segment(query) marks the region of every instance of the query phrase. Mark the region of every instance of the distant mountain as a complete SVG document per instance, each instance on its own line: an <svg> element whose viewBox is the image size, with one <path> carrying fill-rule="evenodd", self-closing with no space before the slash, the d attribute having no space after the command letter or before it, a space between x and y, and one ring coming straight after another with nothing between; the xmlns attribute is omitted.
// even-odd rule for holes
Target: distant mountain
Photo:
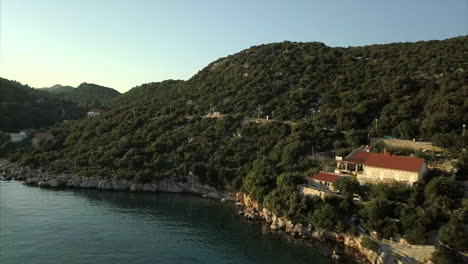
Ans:
<svg viewBox="0 0 468 264"><path fill-rule="evenodd" d="M46 127L65 120L76 119L83 117L86 111L73 102L67 101L41 89L35 89L17 82L2 78L0 78L0 130L10 132L14 132L21 129Z"/></svg>
<svg viewBox="0 0 468 264"><path fill-rule="evenodd" d="M102 86L96 84L88 83L84 82L76 88L69 86L63 86L58 84L48 88L42 88L38 90L45 91L58 97L63 99L72 101L76 103L80 106L88 109L98 107L108 107L109 102L113 99L122 94L114 89Z"/></svg>
<svg viewBox="0 0 468 264"><path fill-rule="evenodd" d="M65 86L58 84L55 85L51 87L45 88L41 88L41 90L46 91L51 93L62 94L72 92L75 88L76 87L69 86Z"/></svg>
<svg viewBox="0 0 468 264"><path fill-rule="evenodd" d="M63 94L63 98L73 101L77 103L81 106L87 108L103 107L107 105L110 101L121 94L121 93L114 89L90 83L84 82L70 92Z"/></svg>

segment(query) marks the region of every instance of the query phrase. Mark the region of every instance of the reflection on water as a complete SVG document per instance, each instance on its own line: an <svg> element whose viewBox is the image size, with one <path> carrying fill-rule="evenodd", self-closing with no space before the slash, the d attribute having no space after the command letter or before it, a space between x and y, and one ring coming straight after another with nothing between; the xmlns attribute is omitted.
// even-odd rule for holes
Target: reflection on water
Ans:
<svg viewBox="0 0 468 264"><path fill-rule="evenodd" d="M0 263L241 263L331 263L329 258L308 243L270 232L268 228L248 222L234 213L233 205L182 194L129 193L88 190L48 190L27 187L17 182L0 182Z"/></svg>

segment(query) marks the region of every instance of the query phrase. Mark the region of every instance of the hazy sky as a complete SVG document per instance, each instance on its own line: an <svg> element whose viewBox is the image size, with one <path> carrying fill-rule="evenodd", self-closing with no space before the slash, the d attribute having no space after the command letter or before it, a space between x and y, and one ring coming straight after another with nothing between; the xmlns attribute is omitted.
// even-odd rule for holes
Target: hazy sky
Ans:
<svg viewBox="0 0 468 264"><path fill-rule="evenodd" d="M215 59L232 54L254 45L285 40L294 41L319 41L331 46L352 46L379 43L442 39L468 34L468 0L390 0L341 0L305 1L281 0L121 0L0 0L1 13L0 50L0 76L37 87L51 86L57 83L76 86L82 82L91 82L115 88L122 92L142 83L170 79L188 79Z"/></svg>

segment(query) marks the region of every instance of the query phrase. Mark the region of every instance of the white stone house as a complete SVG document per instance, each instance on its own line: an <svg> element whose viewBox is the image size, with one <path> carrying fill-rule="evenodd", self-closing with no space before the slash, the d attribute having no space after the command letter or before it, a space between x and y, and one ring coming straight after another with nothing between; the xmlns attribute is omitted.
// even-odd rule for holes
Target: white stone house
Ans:
<svg viewBox="0 0 468 264"><path fill-rule="evenodd" d="M105 112L105 110L103 109L92 109L88 111L87 114L88 117L94 117L99 116Z"/></svg>
<svg viewBox="0 0 468 264"><path fill-rule="evenodd" d="M401 156L391 155L386 152L382 153L375 153L363 151L357 151L343 159L337 159L337 171L344 173L350 173L357 176L357 180L361 183L389 183L393 181L405 183L411 186L417 182L422 181L427 169L427 167L424 159L420 158Z"/></svg>
<svg viewBox="0 0 468 264"><path fill-rule="evenodd" d="M10 138L11 142L18 142L22 141L27 138L28 138L28 135L26 131L21 131L18 133L10 133Z"/></svg>

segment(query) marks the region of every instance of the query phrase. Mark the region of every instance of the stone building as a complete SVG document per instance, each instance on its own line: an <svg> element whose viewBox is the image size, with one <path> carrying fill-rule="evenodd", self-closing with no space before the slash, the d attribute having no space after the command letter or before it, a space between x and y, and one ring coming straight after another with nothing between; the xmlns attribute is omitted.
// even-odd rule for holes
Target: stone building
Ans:
<svg viewBox="0 0 468 264"><path fill-rule="evenodd" d="M422 180L427 170L426 164L424 159L420 158L409 157L392 155L388 154L386 150L382 153L373 153L365 150L363 151L357 151L353 152L344 159L337 157L337 168L335 172L357 175L357 180L361 183L389 183L393 181L406 183L410 186L417 182Z"/></svg>
<svg viewBox="0 0 468 264"><path fill-rule="evenodd" d="M101 109L92 109L88 111L87 114L88 117L92 117L99 116L105 112L105 110Z"/></svg>
<svg viewBox="0 0 468 264"><path fill-rule="evenodd" d="M335 191L333 185L333 183L343 176L338 174L325 172L322 171L312 177L310 183L318 189L329 191Z"/></svg>

